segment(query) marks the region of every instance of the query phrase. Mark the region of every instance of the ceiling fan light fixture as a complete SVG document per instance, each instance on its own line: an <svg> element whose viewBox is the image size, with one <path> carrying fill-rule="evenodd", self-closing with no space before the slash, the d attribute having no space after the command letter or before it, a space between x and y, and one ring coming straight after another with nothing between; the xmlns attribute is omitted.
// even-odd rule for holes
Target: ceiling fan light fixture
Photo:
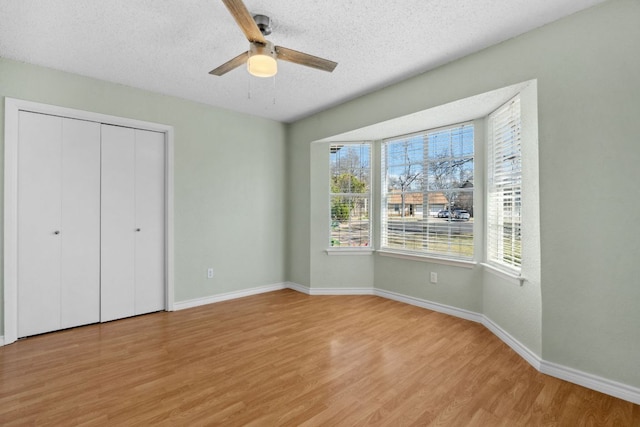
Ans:
<svg viewBox="0 0 640 427"><path fill-rule="evenodd" d="M257 77L273 77L277 72L277 54L274 46L271 42L267 41L264 45L259 43L250 43L249 56L247 63L247 68L249 73Z"/></svg>

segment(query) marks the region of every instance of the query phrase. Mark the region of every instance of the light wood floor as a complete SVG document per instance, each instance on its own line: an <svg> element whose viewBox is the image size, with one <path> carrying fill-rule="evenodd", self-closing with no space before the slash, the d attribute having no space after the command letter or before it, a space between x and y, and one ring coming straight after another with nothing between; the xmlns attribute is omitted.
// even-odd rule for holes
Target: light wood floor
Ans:
<svg viewBox="0 0 640 427"><path fill-rule="evenodd" d="M159 313L33 337L0 348L0 426L25 425L164 425L347 426L370 425L517 426L640 426L640 407L539 373L481 325L412 306L372 296L308 296L289 289L172 313Z"/></svg>

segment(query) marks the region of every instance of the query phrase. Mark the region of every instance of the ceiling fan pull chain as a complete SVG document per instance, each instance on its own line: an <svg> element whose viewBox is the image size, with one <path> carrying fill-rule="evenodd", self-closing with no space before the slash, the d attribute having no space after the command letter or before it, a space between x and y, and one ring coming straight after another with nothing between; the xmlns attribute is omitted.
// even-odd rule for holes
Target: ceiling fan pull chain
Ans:
<svg viewBox="0 0 640 427"><path fill-rule="evenodd" d="M276 105L276 77L274 74L273 79L273 105Z"/></svg>

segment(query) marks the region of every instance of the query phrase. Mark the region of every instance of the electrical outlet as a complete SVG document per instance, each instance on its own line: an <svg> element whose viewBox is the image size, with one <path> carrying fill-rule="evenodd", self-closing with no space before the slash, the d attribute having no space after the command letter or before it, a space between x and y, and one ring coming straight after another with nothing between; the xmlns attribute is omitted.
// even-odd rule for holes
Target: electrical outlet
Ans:
<svg viewBox="0 0 640 427"><path fill-rule="evenodd" d="M436 284L438 280L437 273L435 272L431 272L430 275L430 282L434 284Z"/></svg>
<svg viewBox="0 0 640 427"><path fill-rule="evenodd" d="M211 279L212 278L214 277L214 272L213 268L208 268L207 273L207 278Z"/></svg>

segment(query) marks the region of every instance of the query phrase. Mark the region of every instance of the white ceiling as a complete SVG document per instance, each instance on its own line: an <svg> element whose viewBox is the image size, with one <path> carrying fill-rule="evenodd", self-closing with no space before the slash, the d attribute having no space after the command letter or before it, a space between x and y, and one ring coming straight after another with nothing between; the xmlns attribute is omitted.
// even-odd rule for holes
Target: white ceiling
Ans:
<svg viewBox="0 0 640 427"><path fill-rule="evenodd" d="M276 44L339 62L336 71L329 73L281 61L276 79L250 78L243 66L221 77L210 76L209 71L248 49L248 43L221 0L0 0L0 56L174 96L284 122L290 122L418 74L596 4L604 0L292 0L244 0L249 12L265 14L273 19L273 33L267 38Z"/></svg>

